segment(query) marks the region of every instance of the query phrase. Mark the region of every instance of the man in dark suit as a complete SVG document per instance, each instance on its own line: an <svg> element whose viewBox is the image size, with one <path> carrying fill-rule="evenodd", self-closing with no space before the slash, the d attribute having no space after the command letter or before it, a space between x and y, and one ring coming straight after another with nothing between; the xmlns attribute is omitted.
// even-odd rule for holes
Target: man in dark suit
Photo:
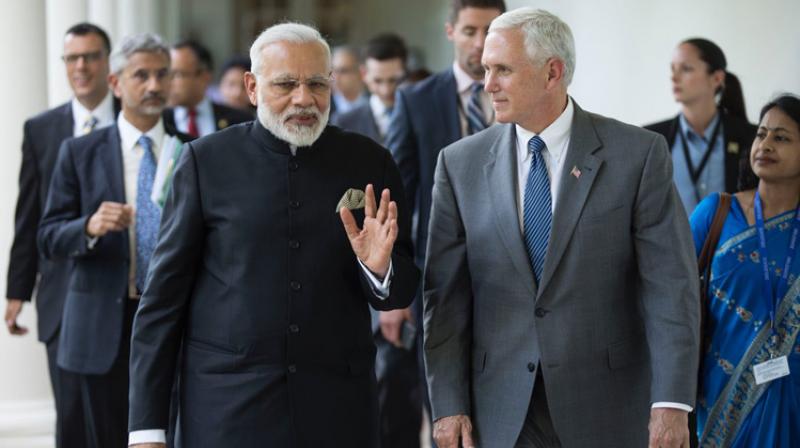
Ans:
<svg viewBox="0 0 800 448"><path fill-rule="evenodd" d="M114 124L83 137L66 140L60 148L38 236L39 248L44 257L51 260L71 260L73 265L67 281L64 311L58 350L58 367L78 374L87 422L85 447L124 447L127 439L127 400L130 329L156 236L160 211L158 200L163 193L165 180L169 178L170 160L187 136L171 136L163 124L162 115L169 86L169 50L156 35L139 35L124 39L110 57L111 73L108 78L115 94L121 100L122 111Z"/></svg>
<svg viewBox="0 0 800 448"><path fill-rule="evenodd" d="M171 49L171 66L173 75L170 90L169 103L173 109L173 120L178 130L195 138L207 135L235 124L253 120L253 116L244 111L213 102L206 96L206 92L213 79L213 60L210 51L195 40L184 40L173 45Z"/></svg>
<svg viewBox="0 0 800 448"><path fill-rule="evenodd" d="M419 445L422 419L421 385L415 340L417 336L415 322L410 308L380 312L372 310L373 330L377 348L376 369L379 403L381 448L412 448ZM389 125L390 116L394 106L396 89L405 76L407 52L404 42L399 36L392 34L381 34L370 39L365 46L361 74L370 94L369 100L332 120L334 124L344 129L363 134L382 144Z"/></svg>
<svg viewBox="0 0 800 448"><path fill-rule="evenodd" d="M63 140L88 133L95 129L112 124L118 109L108 88L107 82L110 41L104 30L92 24L80 23L69 28L65 34L63 59L74 98L68 102L31 118L25 123L22 148L23 154L15 222L15 234L10 256L7 287L6 325L11 334L24 335L28 330L16 324L24 302L30 301L35 289L38 321L38 339L47 346L49 372L56 406L56 445L60 447L85 446L83 435L83 418L80 402L80 387L76 375L59 369L56 362L61 319L70 263L45 260L39 257L36 242L36 231L43 210L58 149Z"/></svg>
<svg viewBox="0 0 800 448"><path fill-rule="evenodd" d="M378 444L378 419L374 368L375 350L370 329L369 305L382 310L406 307L414 297L419 275L411 257L409 221L399 174L389 152L368 138L327 125L330 96L330 56L328 45L314 28L287 22L264 30L250 49L254 72L247 74L246 83L251 100L258 103L258 120L228 129L188 144L177 167L147 285L135 320L131 350L131 389L130 444L161 447L154 435L167 426L170 391L176 365L181 365L179 432L184 446L287 447L338 446L373 448ZM376 207L375 191L380 192L380 207Z"/></svg>
<svg viewBox="0 0 800 448"><path fill-rule="evenodd" d="M367 96L363 82L359 72L359 54L355 47L347 45L338 46L333 49L332 63L333 75L333 88L330 106L330 114L331 119L335 118L338 114L345 113L351 110L365 101Z"/></svg>
<svg viewBox="0 0 800 448"><path fill-rule="evenodd" d="M425 274L425 359L433 411L435 437L439 448L466 446L526 448L577 447L609 448L626 447L674 448L689 446L688 414L694 404L699 354L699 291L696 262L689 224L672 180L667 148L661 135L582 110L567 92L575 67L574 42L570 28L554 14L532 8L522 8L503 14L491 23L482 60L486 70L486 89L491 95L499 124L442 149L437 163Z"/></svg>

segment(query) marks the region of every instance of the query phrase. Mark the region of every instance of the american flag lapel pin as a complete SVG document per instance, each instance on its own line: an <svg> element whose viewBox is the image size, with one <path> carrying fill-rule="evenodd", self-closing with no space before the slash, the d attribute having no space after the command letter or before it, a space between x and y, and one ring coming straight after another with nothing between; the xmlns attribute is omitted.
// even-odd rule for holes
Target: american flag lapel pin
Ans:
<svg viewBox="0 0 800 448"><path fill-rule="evenodd" d="M577 167L578 166L573 166L572 171L571 169L570 174L574 176L577 179L579 179L582 173L581 172Z"/></svg>

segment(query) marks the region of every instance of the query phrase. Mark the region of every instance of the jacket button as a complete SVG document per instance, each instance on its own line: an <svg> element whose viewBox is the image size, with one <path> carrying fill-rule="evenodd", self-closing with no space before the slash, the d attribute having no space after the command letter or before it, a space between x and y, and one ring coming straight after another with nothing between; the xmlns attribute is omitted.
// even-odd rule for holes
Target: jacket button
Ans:
<svg viewBox="0 0 800 448"><path fill-rule="evenodd" d="M294 209L296 209L300 207L300 202L298 201L290 201L289 204L290 207Z"/></svg>
<svg viewBox="0 0 800 448"><path fill-rule="evenodd" d="M543 318L549 311L543 308L540 307L535 309L535 316L541 318Z"/></svg>
<svg viewBox="0 0 800 448"><path fill-rule="evenodd" d="M300 242L296 240L290 240L289 243L289 247L292 249L298 249L300 246Z"/></svg>
<svg viewBox="0 0 800 448"><path fill-rule="evenodd" d="M289 327L290 332L293 333L299 333L299 326L295 324L291 324Z"/></svg>
<svg viewBox="0 0 800 448"><path fill-rule="evenodd" d="M529 372L534 372L536 369L536 364L532 362L530 362L527 364L527 368Z"/></svg>
<svg viewBox="0 0 800 448"><path fill-rule="evenodd" d="M293 364L292 364L288 366L288 372L291 373L296 373L297 369L295 365Z"/></svg>
<svg viewBox="0 0 800 448"><path fill-rule="evenodd" d="M295 291L299 291L301 289L301 285L300 283L296 281L292 281L290 284L291 289Z"/></svg>
<svg viewBox="0 0 800 448"><path fill-rule="evenodd" d="M291 171L295 171L299 169L299 165L298 162L294 161L291 161L289 164L289 168Z"/></svg>

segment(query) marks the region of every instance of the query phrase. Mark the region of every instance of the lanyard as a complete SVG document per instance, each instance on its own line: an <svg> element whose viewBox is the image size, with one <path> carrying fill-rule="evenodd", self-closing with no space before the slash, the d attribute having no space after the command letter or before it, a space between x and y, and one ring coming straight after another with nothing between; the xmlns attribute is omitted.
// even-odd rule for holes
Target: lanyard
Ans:
<svg viewBox="0 0 800 448"><path fill-rule="evenodd" d="M719 131L721 127L722 117L718 115L718 119L707 145L705 152L697 169L696 170L691 160L687 142L679 122L678 131L682 145L684 157L690 177L692 181L696 201L699 202L701 198L697 187L697 183L702 173L706 166L716 142Z"/></svg>
<svg viewBox="0 0 800 448"><path fill-rule="evenodd" d="M771 331L773 338L776 336L775 319L777 304L785 292L785 290L788 286L788 276L792 261L795 254L798 234L800 231L800 204L796 210L789 247L780 280L779 280L776 292L773 296L772 284L770 280L767 256L767 250L766 233L762 205L759 193L756 190L754 202L755 216L756 225L759 241L759 252L762 269L762 292L765 298L770 301L770 313Z"/></svg>

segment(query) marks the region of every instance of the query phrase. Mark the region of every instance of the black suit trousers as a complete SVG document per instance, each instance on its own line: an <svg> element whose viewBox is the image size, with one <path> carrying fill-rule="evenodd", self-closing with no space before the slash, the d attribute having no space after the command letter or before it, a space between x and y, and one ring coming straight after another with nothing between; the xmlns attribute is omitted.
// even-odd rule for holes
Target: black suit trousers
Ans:
<svg viewBox="0 0 800 448"><path fill-rule="evenodd" d="M55 402L56 414L56 427L55 431L57 448L66 448L86 446L85 431L85 421L82 407L80 377L76 374L57 367L58 333L46 344L49 374Z"/></svg>

